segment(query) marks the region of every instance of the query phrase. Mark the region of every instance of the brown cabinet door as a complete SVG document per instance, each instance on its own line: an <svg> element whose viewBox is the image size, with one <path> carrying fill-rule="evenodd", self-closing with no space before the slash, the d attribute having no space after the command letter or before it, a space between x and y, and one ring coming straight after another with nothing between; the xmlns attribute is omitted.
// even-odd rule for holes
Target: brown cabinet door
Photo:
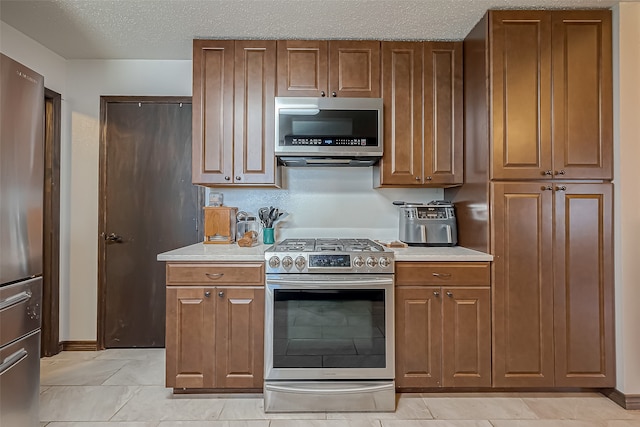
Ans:
<svg viewBox="0 0 640 427"><path fill-rule="evenodd" d="M384 107L384 155L380 162L380 175L379 179L381 185L393 185L410 186L422 184L422 68L423 44L419 42L382 42L382 87Z"/></svg>
<svg viewBox="0 0 640 427"><path fill-rule="evenodd" d="M440 387L442 374L441 359L442 324L440 287L397 287L395 292L396 310L396 386L400 388L423 387Z"/></svg>
<svg viewBox="0 0 640 427"><path fill-rule="evenodd" d="M213 358L215 346L214 330L215 326L215 311L214 288L190 288L166 287L166 387L181 388L214 388L214 363Z"/></svg>
<svg viewBox="0 0 640 427"><path fill-rule="evenodd" d="M219 40L194 40L193 47L193 95L192 112L193 116L192 151L192 183L197 184L218 184L230 183L233 176L233 116L234 42Z"/></svg>
<svg viewBox="0 0 640 427"><path fill-rule="evenodd" d="M492 156L490 178L495 179L540 179L546 177L551 178L552 170L551 137L551 13L544 11L490 11L490 60L492 87L491 100Z"/></svg>
<svg viewBox="0 0 640 427"><path fill-rule="evenodd" d="M218 388L261 389L263 381L264 335L264 288L216 288L216 346L215 360L216 372L216 383Z"/></svg>
<svg viewBox="0 0 640 427"><path fill-rule="evenodd" d="M491 309L490 305L491 297L489 288L448 287L442 289L443 330L442 359L442 387L491 387Z"/></svg>
<svg viewBox="0 0 640 427"><path fill-rule="evenodd" d="M235 41L235 81L234 152L233 183L238 184L275 184L276 163L274 152L274 108L276 65L276 41Z"/></svg>
<svg viewBox="0 0 640 427"><path fill-rule="evenodd" d="M493 387L542 387L554 385L553 321L552 229L553 193L551 185L546 183L495 183L491 183L493 223L492 227L494 260L493 309Z"/></svg>
<svg viewBox="0 0 640 427"><path fill-rule="evenodd" d="M612 184L579 184L563 183L556 184L555 199L555 237L556 247L554 253L555 295L555 345L556 385L564 387L615 387L613 271L613 227Z"/></svg>
<svg viewBox="0 0 640 427"><path fill-rule="evenodd" d="M611 10L592 10L590 11L552 11L553 95L553 120L554 174L559 178L612 179L613 130L612 83L612 43Z"/></svg>
<svg viewBox="0 0 640 427"><path fill-rule="evenodd" d="M424 160L423 183L428 184L461 184L463 180L463 127L462 42L425 42L424 47L424 61L423 65L424 87Z"/></svg>
<svg viewBox="0 0 640 427"><path fill-rule="evenodd" d="M327 96L328 83L327 78L328 45L327 41L313 40L282 40L277 42L277 96L307 96L314 97Z"/></svg>
<svg viewBox="0 0 640 427"><path fill-rule="evenodd" d="M327 96L348 97L367 97L380 98L380 41L329 41L329 83Z"/></svg>

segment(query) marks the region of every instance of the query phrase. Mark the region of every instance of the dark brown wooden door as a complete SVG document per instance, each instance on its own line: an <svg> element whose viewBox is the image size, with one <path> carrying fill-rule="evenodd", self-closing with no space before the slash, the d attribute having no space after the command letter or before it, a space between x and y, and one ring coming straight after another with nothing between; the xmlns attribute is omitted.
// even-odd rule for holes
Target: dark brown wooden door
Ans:
<svg viewBox="0 0 640 427"><path fill-rule="evenodd" d="M395 287L396 311L396 386L400 388L423 387L440 387L442 376L442 317L441 288L437 287L419 286L421 287Z"/></svg>
<svg viewBox="0 0 640 427"><path fill-rule="evenodd" d="M382 42L382 87L384 107L384 155L380 162L380 185L422 185L422 116L423 112L422 81L422 66L423 44L419 42Z"/></svg>
<svg viewBox="0 0 640 427"><path fill-rule="evenodd" d="M611 10L593 10L589 11L552 11L553 95L553 121L554 175L559 178L612 179L613 151L612 62Z"/></svg>
<svg viewBox="0 0 640 427"><path fill-rule="evenodd" d="M234 40L194 40L193 51L193 154L192 183L197 184L229 184L233 178L233 151L234 77Z"/></svg>
<svg viewBox="0 0 640 427"><path fill-rule="evenodd" d="M490 61L492 85L491 103L492 113L491 123L492 131L492 155L490 179L540 179L546 177L551 178L552 173L551 108L551 14L546 11L490 11Z"/></svg>
<svg viewBox="0 0 640 427"><path fill-rule="evenodd" d="M612 184L582 184L562 183L555 185L555 240L554 263L555 287L555 347L556 385L566 387L615 387L613 253L613 227Z"/></svg>
<svg viewBox="0 0 640 427"><path fill-rule="evenodd" d="M380 97L380 41L329 41L329 74L328 79L329 83L327 96L348 97Z"/></svg>
<svg viewBox="0 0 640 427"><path fill-rule="evenodd" d="M263 385L264 355L264 288L241 287L215 288L216 308L216 355L215 359L216 387L221 388L261 389Z"/></svg>
<svg viewBox="0 0 640 427"><path fill-rule="evenodd" d="M423 67L424 85L424 168L421 181L426 184L454 184L463 182L463 127L462 42L425 42L424 47L424 63Z"/></svg>
<svg viewBox="0 0 640 427"><path fill-rule="evenodd" d="M189 98L172 99L164 98L103 98L103 139L101 145L101 183L100 254L98 347L163 347L165 343L165 272L163 263L156 261L156 254L201 241L202 232L198 226L201 220L201 191L190 181L191 151L191 106Z"/></svg>
<svg viewBox="0 0 640 427"><path fill-rule="evenodd" d="M553 311L553 272L552 268L553 242L553 190L550 183L501 183L493 182L491 186L492 196L493 267L494 271L493 296L493 387L545 387L554 385Z"/></svg>
<svg viewBox="0 0 640 427"><path fill-rule="evenodd" d="M275 144L274 102L276 83L276 41L236 41L235 46L234 132L233 137L233 184L274 184L276 171Z"/></svg>
<svg viewBox="0 0 640 427"><path fill-rule="evenodd" d="M314 97L327 96L328 78L327 64L328 58L328 41L314 40L282 40L277 42L277 96L309 96Z"/></svg>
<svg viewBox="0 0 640 427"><path fill-rule="evenodd" d="M214 287L193 287L189 288L173 287L166 287L166 305L167 309L166 326L166 387L181 388L213 388L215 381L214 362L215 340L215 312L216 296Z"/></svg>
<svg viewBox="0 0 640 427"><path fill-rule="evenodd" d="M491 297L489 288L444 287L441 293L443 318L442 373L442 387L491 387Z"/></svg>

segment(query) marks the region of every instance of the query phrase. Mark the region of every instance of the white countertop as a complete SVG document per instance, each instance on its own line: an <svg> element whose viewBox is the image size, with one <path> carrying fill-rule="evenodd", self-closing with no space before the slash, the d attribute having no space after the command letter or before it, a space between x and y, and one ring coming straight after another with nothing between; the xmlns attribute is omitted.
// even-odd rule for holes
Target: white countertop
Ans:
<svg viewBox="0 0 640 427"><path fill-rule="evenodd" d="M271 246L262 244L252 247L241 247L236 244L210 244L199 243L162 253L157 256L157 261L181 261L185 262L200 261L264 261L264 251ZM395 261L436 261L440 262L455 261L461 262L470 261L493 261L492 255L462 247L422 247L392 248L395 254Z"/></svg>

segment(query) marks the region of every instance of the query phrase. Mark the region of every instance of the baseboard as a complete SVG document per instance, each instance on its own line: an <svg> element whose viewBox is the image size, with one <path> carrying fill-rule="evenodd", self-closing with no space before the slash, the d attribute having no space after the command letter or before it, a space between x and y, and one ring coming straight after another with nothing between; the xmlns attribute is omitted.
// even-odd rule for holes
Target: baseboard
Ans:
<svg viewBox="0 0 640 427"><path fill-rule="evenodd" d="M611 389L604 392L605 395L613 401L622 407L628 410L640 410L640 395L635 395L625 394L615 389Z"/></svg>
<svg viewBox="0 0 640 427"><path fill-rule="evenodd" d="M62 351L97 351L97 341L64 341L60 343Z"/></svg>

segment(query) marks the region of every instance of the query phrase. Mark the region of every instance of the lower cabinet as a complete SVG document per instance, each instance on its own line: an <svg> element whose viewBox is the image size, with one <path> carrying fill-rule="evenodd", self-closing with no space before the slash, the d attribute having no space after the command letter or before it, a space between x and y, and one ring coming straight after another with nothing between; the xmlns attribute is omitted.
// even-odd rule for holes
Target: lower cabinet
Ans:
<svg viewBox="0 0 640 427"><path fill-rule="evenodd" d="M615 347L613 265L613 187L610 183L537 182L493 182L492 187L494 259L493 387L570 387L603 388L615 386Z"/></svg>
<svg viewBox="0 0 640 427"><path fill-rule="evenodd" d="M462 263L458 262L396 262L396 387L410 389L444 387L491 387L491 333L490 284L489 263L483 262Z"/></svg>
<svg viewBox="0 0 640 427"><path fill-rule="evenodd" d="M263 263L231 264L221 263L191 264L168 263L166 297L167 302L166 329L166 387L197 389L261 389L263 384L264 300ZM244 276L245 282L239 282Z"/></svg>

